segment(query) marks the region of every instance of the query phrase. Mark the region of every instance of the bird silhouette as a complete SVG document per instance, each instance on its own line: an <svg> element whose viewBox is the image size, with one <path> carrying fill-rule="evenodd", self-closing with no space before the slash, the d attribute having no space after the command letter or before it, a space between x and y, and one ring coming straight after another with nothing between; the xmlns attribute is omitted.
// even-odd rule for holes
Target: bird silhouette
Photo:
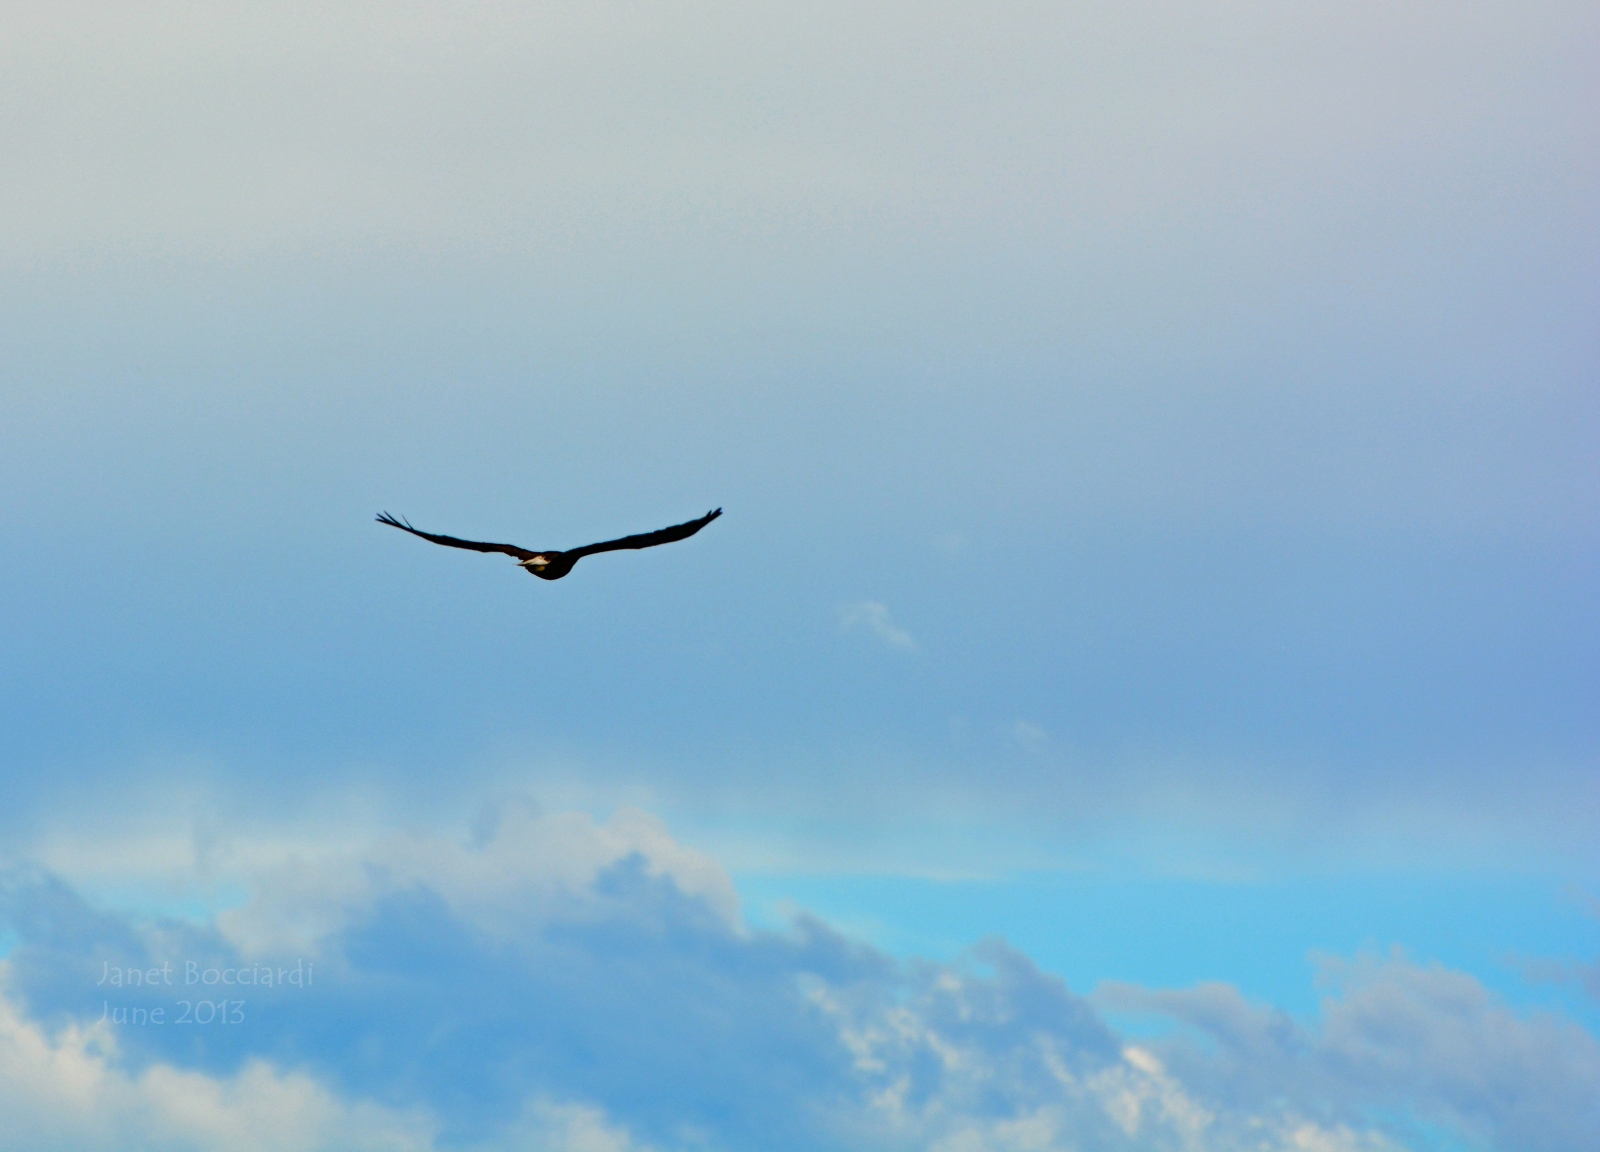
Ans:
<svg viewBox="0 0 1600 1152"><path fill-rule="evenodd" d="M380 523L395 527L436 544L482 552L499 552L514 557L525 570L544 580L557 580L568 574L580 559L586 556L609 551L647 548L684 539L693 535L722 514L718 507L700 518L652 532L633 535L563 551L551 550L535 551L508 544L479 542L425 532L415 528L402 518L398 519L386 512L379 514L376 519Z"/></svg>

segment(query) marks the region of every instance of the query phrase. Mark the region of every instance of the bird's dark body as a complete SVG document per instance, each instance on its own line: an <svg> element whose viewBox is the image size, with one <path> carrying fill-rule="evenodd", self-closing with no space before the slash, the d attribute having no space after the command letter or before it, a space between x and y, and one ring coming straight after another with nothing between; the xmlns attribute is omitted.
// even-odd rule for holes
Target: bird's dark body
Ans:
<svg viewBox="0 0 1600 1152"><path fill-rule="evenodd" d="M547 565L537 568L524 564L525 570L539 578L552 581L562 578L570 572L577 562L578 557L570 557L565 553L553 553L547 552L542 554L547 559Z"/></svg>
<svg viewBox="0 0 1600 1152"><path fill-rule="evenodd" d="M377 516L378 521L441 545L483 552L498 552L513 556L526 571L544 580L556 580L566 576L583 556L607 551L641 549L681 540L693 535L722 513L719 507L697 519L653 532L634 535L565 551L533 551L513 545L470 541L453 537L422 532L403 520L384 513Z"/></svg>

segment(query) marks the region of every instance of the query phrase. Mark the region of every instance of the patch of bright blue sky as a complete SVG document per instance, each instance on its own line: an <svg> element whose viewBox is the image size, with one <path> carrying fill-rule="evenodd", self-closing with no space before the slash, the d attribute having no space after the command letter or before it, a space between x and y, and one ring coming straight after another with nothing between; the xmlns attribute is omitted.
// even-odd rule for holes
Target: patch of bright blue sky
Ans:
<svg viewBox="0 0 1600 1152"><path fill-rule="evenodd" d="M1410 1152L1481 1152L1482 1144L1469 1141L1464 1137L1440 1124L1427 1121L1408 1112L1372 1108L1366 1114L1373 1125L1399 1137L1402 1146Z"/></svg>
<svg viewBox="0 0 1600 1152"><path fill-rule="evenodd" d="M1528 977L1526 961L1536 958L1582 963L1600 954L1600 925L1584 892L1560 881L1502 876L1368 876L1246 883L1176 879L1111 880L1058 872L1028 872L997 879L941 880L883 875L827 876L744 874L734 877L749 922L776 927L801 908L898 956L948 959L985 937L999 935L1082 994L1107 979L1158 987L1185 987L1210 980L1233 983L1246 995L1310 1020L1329 990L1317 985L1316 954L1343 957L1402 949L1414 963L1435 963L1470 973L1516 1008L1557 1010L1600 1033L1600 1007L1574 983Z"/></svg>
<svg viewBox="0 0 1600 1152"><path fill-rule="evenodd" d="M138 920L175 920L197 926L210 924L219 913L244 906L250 900L250 890L242 883L209 884L203 889L186 888L177 892L166 886L143 883L112 884L108 883L89 883L78 886L78 893L95 906L102 910Z"/></svg>

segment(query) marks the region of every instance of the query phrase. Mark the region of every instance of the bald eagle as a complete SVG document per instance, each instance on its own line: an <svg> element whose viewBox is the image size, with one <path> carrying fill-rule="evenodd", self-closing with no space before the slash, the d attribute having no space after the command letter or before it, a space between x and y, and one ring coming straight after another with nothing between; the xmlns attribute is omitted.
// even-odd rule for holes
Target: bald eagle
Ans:
<svg viewBox="0 0 1600 1152"><path fill-rule="evenodd" d="M579 560L588 555L615 550L642 549L681 540L693 535L721 514L722 509L716 508L700 518L653 532L634 535L564 551L534 551L507 544L476 542L417 530L403 519L397 519L386 512L377 515L378 522L397 528L437 544L483 552L501 552L516 558L520 566L532 574L546 580L557 580L568 574Z"/></svg>

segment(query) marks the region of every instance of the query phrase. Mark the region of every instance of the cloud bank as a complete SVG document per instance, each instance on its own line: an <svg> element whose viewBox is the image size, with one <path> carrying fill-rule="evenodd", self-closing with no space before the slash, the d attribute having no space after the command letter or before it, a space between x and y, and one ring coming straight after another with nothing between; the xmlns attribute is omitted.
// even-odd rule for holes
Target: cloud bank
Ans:
<svg viewBox="0 0 1600 1152"><path fill-rule="evenodd" d="M300 845L258 864L249 902L196 924L103 911L41 868L12 864L0 892L4 929L16 944L4 961L0 1014L0 1100L12 1123L0 1146L20 1148L429 1149L742 1149L1126 1150L1384 1152L1415 1147L1408 1124L1427 1123L1493 1149L1580 1152L1600 1123L1600 1043L1569 1020L1513 1013L1471 977L1397 956L1326 962L1330 993L1318 1023L1299 1022L1222 984L1175 991L1111 984L1087 1000L998 939L951 963L896 960L801 913L784 932L755 931L742 921L727 875L642 812L621 812L605 823L508 799L457 836L411 831L359 849ZM313 964L306 981L228 989L188 973ZM177 1024L179 1003L239 1003L236 1024ZM1158 1040L1121 1035L1107 1015L1143 1014L1165 1022ZM107 983L106 973L163 969L172 981Z"/></svg>

